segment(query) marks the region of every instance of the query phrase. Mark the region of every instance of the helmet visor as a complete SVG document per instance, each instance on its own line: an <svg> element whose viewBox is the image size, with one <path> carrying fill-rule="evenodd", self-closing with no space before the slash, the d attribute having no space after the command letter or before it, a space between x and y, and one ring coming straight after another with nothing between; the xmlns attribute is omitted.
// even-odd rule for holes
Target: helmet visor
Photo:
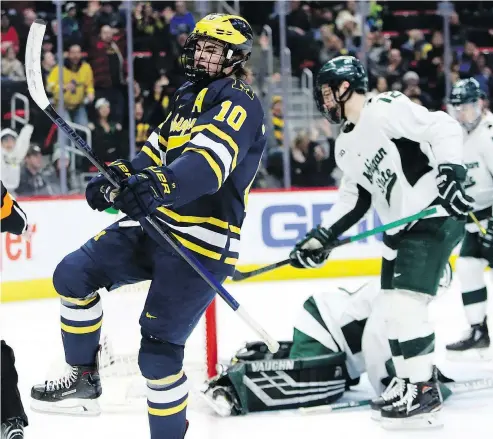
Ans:
<svg viewBox="0 0 493 439"><path fill-rule="evenodd" d="M461 124L465 128L468 130L471 130L475 128L481 116L481 106L479 101L471 103L467 103L456 105L447 104L448 113Z"/></svg>

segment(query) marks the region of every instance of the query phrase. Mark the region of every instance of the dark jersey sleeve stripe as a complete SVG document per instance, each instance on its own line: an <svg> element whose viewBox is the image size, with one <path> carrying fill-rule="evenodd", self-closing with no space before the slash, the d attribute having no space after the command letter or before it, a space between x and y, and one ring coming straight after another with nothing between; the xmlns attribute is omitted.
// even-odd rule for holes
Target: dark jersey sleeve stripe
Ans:
<svg viewBox="0 0 493 439"><path fill-rule="evenodd" d="M354 208L351 210L337 221L330 227L333 232L335 236L339 236L361 220L367 212L371 206L371 195L368 191L358 184L357 185L358 193L358 197L356 202Z"/></svg>

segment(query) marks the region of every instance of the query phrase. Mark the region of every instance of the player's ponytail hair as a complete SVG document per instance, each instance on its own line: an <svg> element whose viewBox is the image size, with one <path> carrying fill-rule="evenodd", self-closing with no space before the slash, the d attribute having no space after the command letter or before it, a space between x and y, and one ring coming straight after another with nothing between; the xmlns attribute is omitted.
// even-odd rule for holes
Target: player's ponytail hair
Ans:
<svg viewBox="0 0 493 439"><path fill-rule="evenodd" d="M233 74L236 79L244 80L248 75L249 72L246 67L240 67L234 71Z"/></svg>

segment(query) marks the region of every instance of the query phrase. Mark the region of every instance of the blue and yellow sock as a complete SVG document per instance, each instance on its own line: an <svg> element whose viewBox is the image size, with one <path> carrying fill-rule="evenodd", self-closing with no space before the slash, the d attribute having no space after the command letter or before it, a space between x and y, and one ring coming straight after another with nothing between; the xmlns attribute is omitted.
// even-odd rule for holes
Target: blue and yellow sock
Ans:
<svg viewBox="0 0 493 439"><path fill-rule="evenodd" d="M151 439L183 439L186 427L186 410L188 402L188 383L187 378L182 370L178 373L158 380L147 380L147 391L149 422L151 433Z"/></svg>
<svg viewBox="0 0 493 439"><path fill-rule="evenodd" d="M82 299L78 299L61 296L61 303L60 308L62 337L65 351L65 357L68 364L73 365L91 365L95 363L95 359L99 344L103 314L101 299L99 294L95 293Z"/></svg>

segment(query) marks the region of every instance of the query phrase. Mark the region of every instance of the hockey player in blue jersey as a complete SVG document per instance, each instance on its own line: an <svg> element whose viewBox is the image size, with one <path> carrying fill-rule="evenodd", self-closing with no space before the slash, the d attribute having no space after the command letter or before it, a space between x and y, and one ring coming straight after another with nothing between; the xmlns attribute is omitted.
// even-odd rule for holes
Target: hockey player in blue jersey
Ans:
<svg viewBox="0 0 493 439"><path fill-rule="evenodd" d="M79 414L97 414L99 410L97 400L102 391L96 362L103 314L102 305L97 290L150 279L152 283L140 319L142 339L139 354L139 366L148 386L148 413L152 439L182 439L186 430L187 378L182 368L185 342L214 296L214 292L185 261L170 248L159 247L139 226L129 227L129 220L138 220L150 214L155 215L163 227L191 252L221 281L233 272L238 256L241 225L245 216L248 193L259 165L266 141L262 106L252 89L241 80L245 63L251 54L253 35L250 26L242 17L213 13L200 20L186 42L181 60L188 80L174 95L167 118L150 136L141 151L131 162L119 160L110 166L114 172L127 179L119 191L114 191L103 176L97 176L87 185L86 198L91 208L102 211L112 204L126 214L125 223L117 222L98 234L61 261L54 272L53 283L61 299L61 327L66 360L72 369L65 377L32 387L32 408L38 411Z"/></svg>

